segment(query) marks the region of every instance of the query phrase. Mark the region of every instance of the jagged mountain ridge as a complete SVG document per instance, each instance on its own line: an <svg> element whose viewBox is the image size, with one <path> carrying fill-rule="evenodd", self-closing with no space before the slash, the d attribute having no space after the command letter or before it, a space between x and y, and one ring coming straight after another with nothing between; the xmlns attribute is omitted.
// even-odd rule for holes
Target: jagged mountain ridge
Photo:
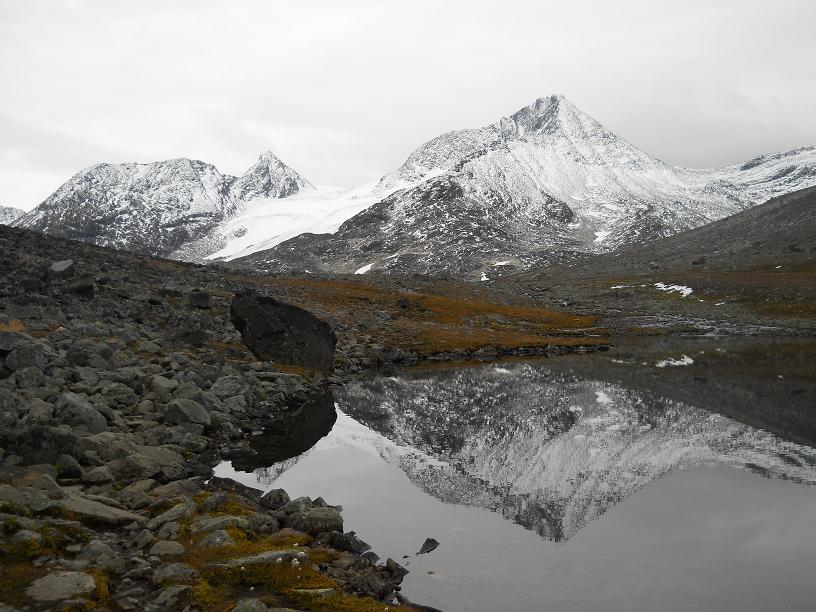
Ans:
<svg viewBox="0 0 816 612"><path fill-rule="evenodd" d="M607 252L628 245L645 243L729 216L784 193L816 184L816 146L762 157L722 169L698 170L674 167L644 153L600 124L560 96L549 96L488 127L449 132L431 140L412 153L400 168L381 179L374 190L385 195L382 200L345 222L334 235L303 234L269 249L235 259L235 265L269 271L303 269L353 272L370 265L367 270L449 273L477 277L567 260L579 253Z"/></svg>
<svg viewBox="0 0 816 612"><path fill-rule="evenodd" d="M314 188L309 182L268 151L241 177L221 174L215 166L201 161L182 158L148 163L99 164L83 170L75 175L32 211L16 220L15 225L58 237L68 238L148 255L167 255L186 243L204 235L220 222L236 214L246 202L259 198L284 198L301 190Z"/></svg>
<svg viewBox="0 0 816 612"><path fill-rule="evenodd" d="M21 216L25 214L25 211L17 208L0 205L0 225L10 225L17 219Z"/></svg>

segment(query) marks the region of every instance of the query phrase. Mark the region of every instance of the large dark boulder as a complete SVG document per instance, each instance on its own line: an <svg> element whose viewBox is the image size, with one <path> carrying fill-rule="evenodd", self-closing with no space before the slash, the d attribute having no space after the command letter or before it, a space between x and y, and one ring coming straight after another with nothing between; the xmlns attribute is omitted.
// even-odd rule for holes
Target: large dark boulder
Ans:
<svg viewBox="0 0 816 612"><path fill-rule="evenodd" d="M336 337L328 324L322 321L304 309L280 302L271 297L251 291L236 294L231 304L230 317L232 322L241 334L244 342L258 358L281 363L294 364L328 371L333 366Z"/></svg>

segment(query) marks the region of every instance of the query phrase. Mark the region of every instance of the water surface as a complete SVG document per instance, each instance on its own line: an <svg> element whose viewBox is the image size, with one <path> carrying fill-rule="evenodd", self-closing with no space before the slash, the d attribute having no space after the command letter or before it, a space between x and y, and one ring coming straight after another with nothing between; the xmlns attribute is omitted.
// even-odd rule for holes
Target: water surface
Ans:
<svg viewBox="0 0 816 612"><path fill-rule="evenodd" d="M411 570L403 586L408 598L447 610L808 610L816 594L812 573L816 556L816 450L654 391L647 385L614 381L555 360L419 372L353 383L336 393L337 417L330 432L305 453L273 462L260 455L237 466L222 464L216 472L260 488L284 487L291 495L320 495L344 506L345 528L356 530L381 556L397 558ZM442 545L429 555L414 556L426 537L435 537ZM327 418L313 417L328 431Z"/></svg>

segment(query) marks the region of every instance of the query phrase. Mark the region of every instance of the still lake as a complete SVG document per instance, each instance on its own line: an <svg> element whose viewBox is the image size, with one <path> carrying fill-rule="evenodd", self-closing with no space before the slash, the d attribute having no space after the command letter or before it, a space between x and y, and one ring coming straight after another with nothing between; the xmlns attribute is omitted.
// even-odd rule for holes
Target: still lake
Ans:
<svg viewBox="0 0 816 612"><path fill-rule="evenodd" d="M283 487L292 496L323 496L331 504L342 504L346 530L356 531L384 559L391 556L411 571L402 585L408 599L448 611L541 610L809 610L816 604L816 450L807 443L812 397L811 381L773 373L766 380L752 375L750 384L716 364L741 362L746 346L703 340L672 346L621 347L607 354L454 368L428 368L350 383L304 418L316 425L304 448L283 454L259 436L254 461L218 465L215 473L261 489ZM803 435L779 436L758 427L756 414L776 410L792 398L802 405L797 417L783 411L776 420L802 423ZM688 399L693 380L708 386L712 378L719 383L713 392L701 386L698 405ZM429 555L415 555L427 536L441 542ZM742 419L742 423L712 410L712 401Z"/></svg>

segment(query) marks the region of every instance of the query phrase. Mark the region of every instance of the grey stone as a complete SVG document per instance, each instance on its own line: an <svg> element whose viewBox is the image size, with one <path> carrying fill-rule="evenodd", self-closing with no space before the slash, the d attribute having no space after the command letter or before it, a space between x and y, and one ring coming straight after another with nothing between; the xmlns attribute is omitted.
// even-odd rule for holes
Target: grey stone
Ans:
<svg viewBox="0 0 816 612"><path fill-rule="evenodd" d="M156 398L156 400L162 403L166 403L170 401L172 392L178 387L178 382L174 379L169 379L163 376L154 376L151 380L151 388Z"/></svg>
<svg viewBox="0 0 816 612"><path fill-rule="evenodd" d="M46 378L41 369L37 367L25 367L17 370L14 374L14 383L18 389L33 389L44 386L46 381Z"/></svg>
<svg viewBox="0 0 816 612"><path fill-rule="evenodd" d="M248 525L248 520L242 517L226 515L212 517L204 517L196 521L191 528L192 533L206 532L218 530L222 530L228 527L236 527L240 529L246 529Z"/></svg>
<svg viewBox="0 0 816 612"><path fill-rule="evenodd" d="M36 424L47 425L53 420L54 412L54 406L47 402L38 398L33 398L28 401L28 412L25 416L25 421L31 424Z"/></svg>
<svg viewBox="0 0 816 612"><path fill-rule="evenodd" d="M38 544L43 541L42 535L34 531L26 529L21 529L14 534L10 540L14 543L29 543Z"/></svg>
<svg viewBox="0 0 816 612"><path fill-rule="evenodd" d="M295 589L293 592L296 594L307 596L309 598L314 598L321 599L331 597L337 595L337 591L332 588L322 588L318 589Z"/></svg>
<svg viewBox="0 0 816 612"><path fill-rule="evenodd" d="M212 297L209 292L201 289L198 289L191 292L188 296L188 303L191 307L203 309L208 309L212 307Z"/></svg>
<svg viewBox="0 0 816 612"><path fill-rule="evenodd" d="M180 563L170 563L159 566L153 573L152 582L156 585L160 585L170 583L184 583L194 581L198 576L198 572L192 567L186 564Z"/></svg>
<svg viewBox="0 0 816 612"><path fill-rule="evenodd" d="M101 343L86 339L82 339L75 342L72 342L67 351L66 358L69 364L76 366L93 368L104 370L111 368L108 359L110 352L107 346Z"/></svg>
<svg viewBox="0 0 816 612"><path fill-rule="evenodd" d="M107 466L101 466L90 469L86 472L83 478L84 481L91 484L102 484L115 481L115 478L111 473Z"/></svg>
<svg viewBox="0 0 816 612"><path fill-rule="evenodd" d="M278 532L280 529L280 524L276 518L264 513L255 513L248 518L248 522L247 529L255 533L262 534L270 534Z"/></svg>
<svg viewBox="0 0 816 612"><path fill-rule="evenodd" d="M149 529L154 530L171 521L177 521L192 515L193 510L187 502L183 502L177 504L158 516L148 521L146 527Z"/></svg>
<svg viewBox="0 0 816 612"><path fill-rule="evenodd" d="M197 548L208 548L228 546L234 545L235 543L227 531L220 529L208 534L197 543Z"/></svg>
<svg viewBox="0 0 816 612"><path fill-rule="evenodd" d="M170 521L161 526L157 533L158 537L165 540L169 540L176 539L178 536L180 528L180 524L176 521Z"/></svg>
<svg viewBox="0 0 816 612"><path fill-rule="evenodd" d="M218 569L227 570L239 567L262 566L277 562L279 558L282 563L288 563L294 560L304 563L308 562L310 558L307 551L302 550L283 550L279 551L267 551L254 555L216 562L211 562L204 565L205 569Z"/></svg>
<svg viewBox="0 0 816 612"><path fill-rule="evenodd" d="M67 278L76 275L76 266L74 261L70 259L66 259L53 262L48 270L49 276L57 278Z"/></svg>
<svg viewBox="0 0 816 612"><path fill-rule="evenodd" d="M107 422L102 413L97 410L84 398L72 392L64 392L57 400L55 407L55 416L62 421L74 427L82 427L91 433L98 433L104 431L107 427Z"/></svg>
<svg viewBox="0 0 816 612"><path fill-rule="evenodd" d="M49 474L43 473L35 475L29 475L26 479L26 481L31 488L37 490L44 492L50 499L60 499L66 497L67 493L57 483Z"/></svg>
<svg viewBox="0 0 816 612"><path fill-rule="evenodd" d="M140 524L145 521L144 517L131 512L112 507L88 498L73 494L57 503L66 511L73 513L79 517L90 522L111 525L125 525L134 522Z"/></svg>
<svg viewBox="0 0 816 612"><path fill-rule="evenodd" d="M371 546L357 537L355 531L346 533L332 532L329 542L332 548L337 550L351 552L355 554L360 555L371 549Z"/></svg>
<svg viewBox="0 0 816 612"><path fill-rule="evenodd" d="M329 371L333 367L336 338L329 325L303 309L280 302L271 297L252 291L243 291L234 296L230 310L230 320L240 333L244 342L259 359L300 365Z"/></svg>
<svg viewBox="0 0 816 612"><path fill-rule="evenodd" d="M208 426L212 423L210 415L204 407L199 403L189 399L174 399L168 405L164 415L165 422L173 424L193 423Z"/></svg>
<svg viewBox="0 0 816 612"><path fill-rule="evenodd" d="M129 407L134 406L139 402L139 397L132 388L122 383L114 382L106 385L103 389L102 394L107 401L108 405L113 406L120 404Z"/></svg>
<svg viewBox="0 0 816 612"><path fill-rule="evenodd" d="M386 568L391 575L391 581L398 585L401 584L405 576L410 572L391 558L388 558L386 562Z"/></svg>
<svg viewBox="0 0 816 612"><path fill-rule="evenodd" d="M311 499L307 496L302 496L284 504L280 509L283 512L288 515L291 514L304 512L312 508L312 504Z"/></svg>
<svg viewBox="0 0 816 612"><path fill-rule="evenodd" d="M9 370L14 371L31 367L41 370L45 369L47 365L45 354L41 346L32 343L30 344L25 344L16 348L6 356L5 365Z"/></svg>
<svg viewBox="0 0 816 612"><path fill-rule="evenodd" d="M137 350L138 352L145 353L153 355L157 355L162 353L162 348L157 343L150 341L143 341L138 344Z"/></svg>
<svg viewBox="0 0 816 612"><path fill-rule="evenodd" d="M333 508L313 508L307 511L290 515L287 520L287 526L294 529L313 535L325 532L337 531L342 532L343 528L343 521L342 516L338 511Z"/></svg>
<svg viewBox="0 0 816 612"><path fill-rule="evenodd" d="M276 510L283 507L291 501L289 495L284 489L279 488L277 489L272 489L262 496L259 502L262 506L269 509Z"/></svg>
<svg viewBox="0 0 816 612"><path fill-rule="evenodd" d="M210 391L220 399L224 400L225 399L242 394L246 389L246 385L239 376L224 376L217 379L210 389Z"/></svg>
<svg viewBox="0 0 816 612"><path fill-rule="evenodd" d="M234 608L232 608L232 612L268 612L268 606L259 599L244 599L239 601L238 601Z"/></svg>
<svg viewBox="0 0 816 612"><path fill-rule="evenodd" d="M59 456L55 464L58 477L63 478L78 478L82 477L84 470L76 459L72 456L63 454Z"/></svg>
<svg viewBox="0 0 816 612"><path fill-rule="evenodd" d="M96 586L94 579L88 574L80 572L58 571L49 574L41 578L34 580L26 590L26 595L35 601L42 603L55 603L78 596L89 595L95 592Z"/></svg>
<svg viewBox="0 0 816 612"><path fill-rule="evenodd" d="M186 585L172 585L161 590L158 596L155 600L155 603L163 609L171 609L177 604L180 598L192 588Z"/></svg>
<svg viewBox="0 0 816 612"><path fill-rule="evenodd" d="M134 543L137 548L142 549L150 545L155 541L155 537L151 531L147 529L144 529L139 532L134 540Z"/></svg>
<svg viewBox="0 0 816 612"><path fill-rule="evenodd" d="M99 539L95 539L87 544L76 557L79 560L88 562L103 569L117 574L123 572L125 568L125 560L119 555L107 544Z"/></svg>
<svg viewBox="0 0 816 612"><path fill-rule="evenodd" d="M7 485L0 485L0 507L4 504L25 509L34 514L38 514L54 508L56 504L46 495L42 492L29 487L14 487Z"/></svg>
<svg viewBox="0 0 816 612"><path fill-rule="evenodd" d="M153 544L150 550L149 554L161 557L164 556L176 556L184 554L186 550L183 545L176 541L166 540L161 540Z"/></svg>
<svg viewBox="0 0 816 612"><path fill-rule="evenodd" d="M427 538L421 547L417 554L426 554L431 552L439 546L439 542L432 538Z"/></svg>

